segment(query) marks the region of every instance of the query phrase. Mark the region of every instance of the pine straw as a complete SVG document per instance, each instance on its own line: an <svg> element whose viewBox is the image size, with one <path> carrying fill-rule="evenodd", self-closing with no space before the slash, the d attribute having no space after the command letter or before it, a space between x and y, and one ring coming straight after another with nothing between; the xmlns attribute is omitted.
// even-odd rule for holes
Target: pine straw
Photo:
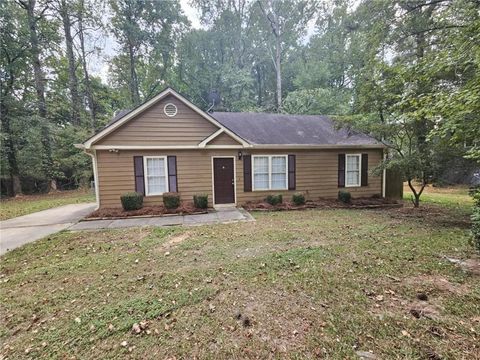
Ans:
<svg viewBox="0 0 480 360"><path fill-rule="evenodd" d="M401 205L395 200L371 197L352 198L351 203L346 204L336 199L320 198L315 201L308 201L303 205L296 205L292 202L286 201L281 204L276 205L272 205L264 201L255 201L247 202L244 208L247 210L272 211L293 210L297 210L317 208L324 208L328 209L333 208L352 208L387 207L394 205Z"/></svg>
<svg viewBox="0 0 480 360"><path fill-rule="evenodd" d="M191 214L204 213L208 211L205 209L201 209L197 208L191 203L182 203L179 207L175 209L167 209L162 205L145 206L140 209L136 210L126 211L121 208L107 208L99 209L89 214L86 218L90 219L93 218L118 218L140 216L162 216L174 214L184 215L185 214Z"/></svg>

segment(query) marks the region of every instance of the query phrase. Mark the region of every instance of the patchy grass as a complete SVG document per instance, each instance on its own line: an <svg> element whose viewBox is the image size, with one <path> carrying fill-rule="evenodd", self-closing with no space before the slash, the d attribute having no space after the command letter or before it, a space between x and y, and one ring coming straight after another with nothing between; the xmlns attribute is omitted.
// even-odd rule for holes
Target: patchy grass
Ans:
<svg viewBox="0 0 480 360"><path fill-rule="evenodd" d="M468 194L468 186L442 187L435 187L428 185L422 194L420 200L421 203L432 204L438 205L449 208L454 211L461 212L466 215L470 214L472 210L473 200ZM410 201L413 196L409 187L405 184L404 189L404 200Z"/></svg>
<svg viewBox="0 0 480 360"><path fill-rule="evenodd" d="M136 358L140 359L189 358L235 359L242 358L355 358L355 351L371 351L380 359L403 358L427 358L436 354L446 359L478 359L480 339L480 277L465 272L446 260L444 256L462 259L475 257L468 241L467 221L463 213L437 206L416 210L409 208L378 211L342 209L263 213L255 213L256 222L186 228L144 228L90 232L63 232L12 251L2 257L1 294L1 355L10 358L70 358L93 359ZM419 292L427 296L427 302L417 299Z"/></svg>
<svg viewBox="0 0 480 360"><path fill-rule="evenodd" d="M0 203L0 220L4 220L24 215L51 208L69 204L91 202L95 202L95 197L90 190L75 190L73 191L61 191L48 194L34 195L25 195L10 199L2 200Z"/></svg>

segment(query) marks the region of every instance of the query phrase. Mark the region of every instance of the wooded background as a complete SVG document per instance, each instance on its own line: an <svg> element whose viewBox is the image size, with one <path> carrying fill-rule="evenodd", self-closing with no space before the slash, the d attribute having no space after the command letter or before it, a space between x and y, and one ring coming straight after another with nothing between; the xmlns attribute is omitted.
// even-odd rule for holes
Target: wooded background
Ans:
<svg viewBox="0 0 480 360"><path fill-rule="evenodd" d="M88 183L92 175L90 158L73 147L102 127L119 109L130 109L152 97L166 86L171 86L205 110L211 105L210 93L217 92L222 100L216 107L226 111L249 111L331 115L342 124L367 132L387 143L392 150L390 158L383 166L397 169L411 184L416 197L427 182L464 181L480 157L480 2L471 0L372 1L324 0L193 0L190 4L200 12L202 29L193 29L178 0L159 1L111 0L7 0L0 3L1 47L0 51L2 195L47 191L53 188L74 188ZM105 73L91 70L100 64L109 70ZM413 187L413 180L419 180L420 187Z"/></svg>

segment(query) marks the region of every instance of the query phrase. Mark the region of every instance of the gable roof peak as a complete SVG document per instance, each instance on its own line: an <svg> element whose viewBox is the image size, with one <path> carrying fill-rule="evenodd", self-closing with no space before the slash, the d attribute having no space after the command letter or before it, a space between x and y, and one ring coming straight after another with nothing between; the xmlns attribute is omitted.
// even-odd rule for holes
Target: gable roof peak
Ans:
<svg viewBox="0 0 480 360"><path fill-rule="evenodd" d="M235 133L225 127L209 114L199 108L182 95L172 88L173 87L168 86L152 98L146 101L135 108L127 112L120 116L116 116L104 128L84 142L83 145L85 149L89 149L93 144L106 136L124 124L143 112L169 95L173 96L195 112L214 125L223 130L236 140L245 146L249 146L249 143Z"/></svg>

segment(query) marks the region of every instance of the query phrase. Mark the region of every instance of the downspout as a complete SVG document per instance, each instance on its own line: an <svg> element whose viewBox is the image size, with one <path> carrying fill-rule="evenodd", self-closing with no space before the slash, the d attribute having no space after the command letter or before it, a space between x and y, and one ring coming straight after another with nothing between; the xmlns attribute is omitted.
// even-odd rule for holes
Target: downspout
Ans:
<svg viewBox="0 0 480 360"><path fill-rule="evenodd" d="M95 210L99 209L100 205L99 196L99 187L98 174L97 165L96 150L90 150L84 149L84 152L92 158L92 162L93 168L95 192L96 202L96 206Z"/></svg>
<svg viewBox="0 0 480 360"><path fill-rule="evenodd" d="M99 209L100 205L99 193L99 189L98 172L97 165L96 150L88 148L89 149L86 148L84 144L74 144L75 148L83 150L84 153L88 155L92 158L92 162L94 178L95 192L96 202L96 206L95 210Z"/></svg>
<svg viewBox="0 0 480 360"><path fill-rule="evenodd" d="M385 198L386 196L386 169L384 166L383 170L382 179L382 197ZM384 149L383 154L384 155L383 158L384 164L387 159L387 149Z"/></svg>

